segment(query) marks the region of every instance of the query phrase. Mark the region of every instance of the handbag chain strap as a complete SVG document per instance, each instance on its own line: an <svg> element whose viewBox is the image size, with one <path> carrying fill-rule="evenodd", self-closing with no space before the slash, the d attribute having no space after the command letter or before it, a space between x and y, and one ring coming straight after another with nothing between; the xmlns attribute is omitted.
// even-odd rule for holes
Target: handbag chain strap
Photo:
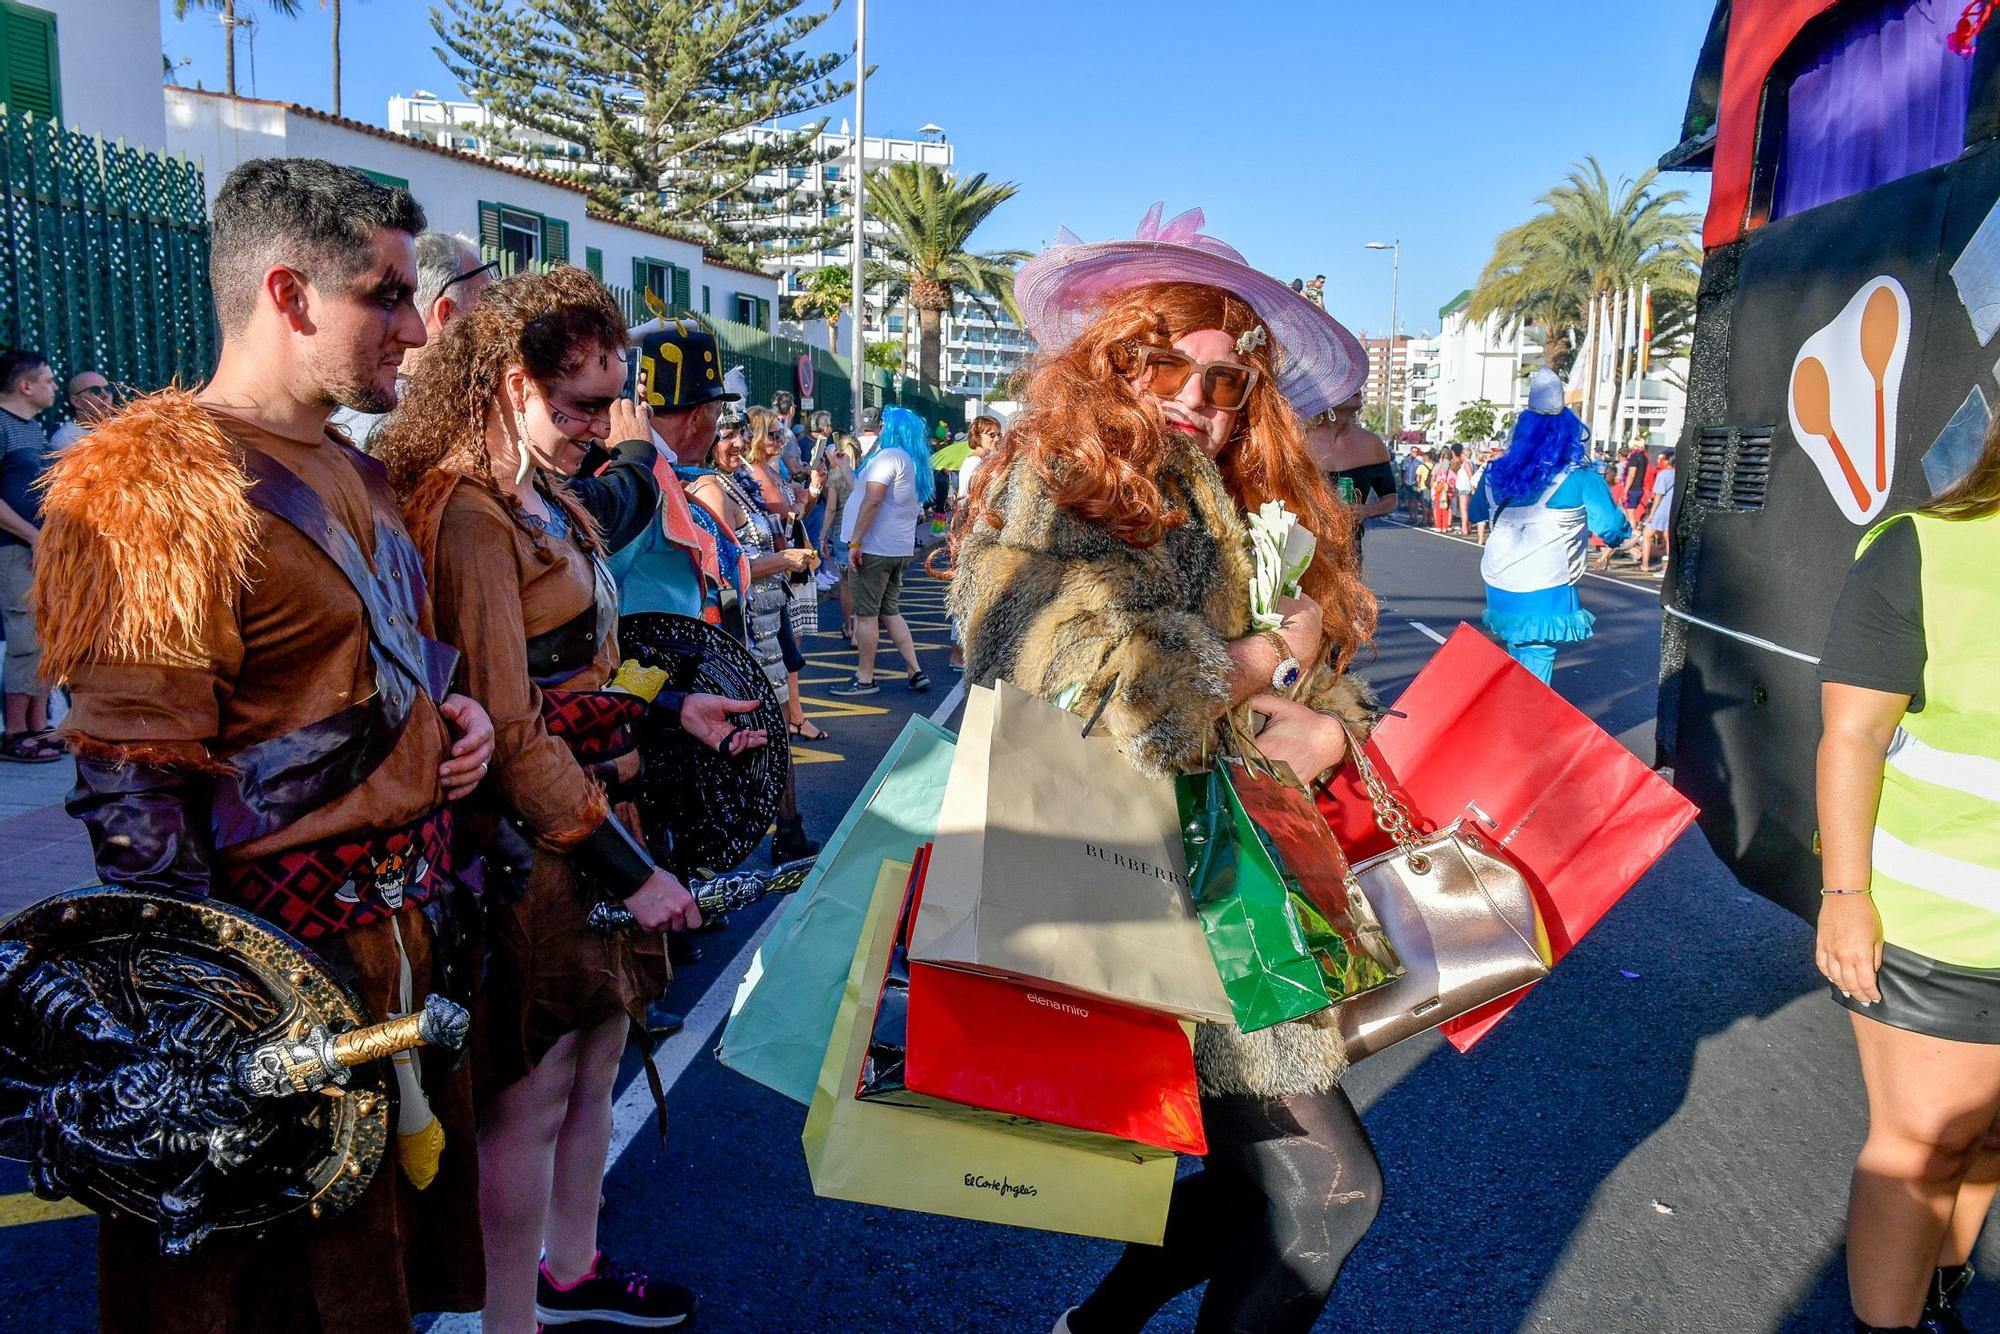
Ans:
<svg viewBox="0 0 2000 1334"><path fill-rule="evenodd" d="M1428 873L1431 859L1420 850L1423 841L1414 827L1408 808L1388 786L1368 756L1363 741L1343 718L1341 724L1348 737L1350 755L1367 788L1377 825L1404 853L1411 869L1418 874Z"/></svg>

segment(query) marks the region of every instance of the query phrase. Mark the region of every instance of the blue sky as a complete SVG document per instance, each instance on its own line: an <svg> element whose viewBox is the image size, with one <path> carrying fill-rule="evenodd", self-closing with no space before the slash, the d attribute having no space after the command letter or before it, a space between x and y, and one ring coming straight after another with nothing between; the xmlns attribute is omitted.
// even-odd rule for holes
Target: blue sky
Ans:
<svg viewBox="0 0 2000 1334"><path fill-rule="evenodd" d="M1534 198L1590 153L1615 177L1637 175L1675 142L1711 0L1544 0L1531 6L1490 0L1142 0L1020 0L995 6L960 0L870 0L869 132L907 134L929 121L946 128L961 168L1020 184L978 239L988 246L1039 249L1062 223L1087 239L1129 235L1152 200L1206 209L1208 229L1281 278L1327 274L1328 307L1358 330L1379 333L1389 323L1390 256L1362 249L1367 240L1402 240L1401 327L1434 330L1439 307L1473 282L1498 232L1532 214ZM424 0L345 0L344 114L379 125L390 94L424 88L450 98L459 91L435 55ZM309 2L297 21L267 16L258 0L238 4L263 19L255 32L257 96L329 106L328 16ZM222 86L222 39L212 13L174 21L171 0L161 0L164 45L186 85ZM851 0L816 34L815 46L852 45ZM1663 180L1695 192L1694 209L1705 201L1706 177L1676 174ZM249 45L239 36L239 88L251 93Z"/></svg>

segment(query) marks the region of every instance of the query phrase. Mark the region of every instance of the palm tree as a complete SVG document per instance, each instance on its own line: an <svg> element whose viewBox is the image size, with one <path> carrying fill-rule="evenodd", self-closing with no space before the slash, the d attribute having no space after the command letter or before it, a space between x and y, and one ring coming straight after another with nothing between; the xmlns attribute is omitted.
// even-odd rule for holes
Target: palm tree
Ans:
<svg viewBox="0 0 2000 1334"><path fill-rule="evenodd" d="M1566 371L1573 352L1573 332L1585 326L1592 297L1650 283L1654 305L1653 355L1664 362L1681 353L1691 328L1701 255L1696 239L1699 215L1676 208L1689 198L1683 190L1654 191L1655 168L1613 186L1593 156L1574 166L1564 182L1538 199L1543 211L1497 238L1494 250L1470 298L1467 315L1474 321L1494 315L1542 330L1546 361L1559 372Z"/></svg>
<svg viewBox="0 0 2000 1334"><path fill-rule="evenodd" d="M864 362L870 368L885 371L893 375L903 371L903 356L894 338L865 343Z"/></svg>
<svg viewBox="0 0 2000 1334"><path fill-rule="evenodd" d="M218 12L225 37L225 69L227 94L233 97L237 95L236 66L234 36L237 25L247 20L239 20L237 16L238 0L174 0L174 13L177 20L184 19L189 10ZM300 0L264 0L274 13L286 17L298 17Z"/></svg>
<svg viewBox="0 0 2000 1334"><path fill-rule="evenodd" d="M800 319L823 318L827 325L829 350L838 353L837 323L848 308L852 294L851 273L838 267L828 266L815 271L806 279L793 299L795 312Z"/></svg>
<svg viewBox="0 0 2000 1334"><path fill-rule="evenodd" d="M852 292L852 275L849 267L829 266L817 270L807 277L792 299L796 318L804 319L822 318L828 327L829 350L838 353L836 323L850 308ZM892 293L900 293L900 282L886 266L871 260L864 265L864 287L884 286ZM890 295L884 301L895 299Z"/></svg>
<svg viewBox="0 0 2000 1334"><path fill-rule="evenodd" d="M891 265L908 285L908 301L917 313L919 329L919 378L927 387L939 384L942 318L962 291L990 312L989 299L997 300L1018 320L1012 289L1014 269L1029 253L1016 250L976 252L966 249L972 235L991 213L1017 191L1013 183L988 183L984 172L961 180L930 164L899 162L870 174L866 186L867 207L886 228L885 245Z"/></svg>
<svg viewBox="0 0 2000 1334"><path fill-rule="evenodd" d="M341 0L321 0L321 8L330 9L331 23L331 56L332 114L339 117L342 113L341 24L342 17Z"/></svg>

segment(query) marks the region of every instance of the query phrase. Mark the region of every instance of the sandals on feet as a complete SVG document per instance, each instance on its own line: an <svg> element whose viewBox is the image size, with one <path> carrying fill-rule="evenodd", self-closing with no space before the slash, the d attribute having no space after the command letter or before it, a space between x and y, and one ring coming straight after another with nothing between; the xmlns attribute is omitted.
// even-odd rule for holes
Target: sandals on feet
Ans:
<svg viewBox="0 0 2000 1334"><path fill-rule="evenodd" d="M807 720L801 723L788 724L791 736L807 743L816 743L831 740L831 733ZM809 733L808 728L812 729Z"/></svg>
<svg viewBox="0 0 2000 1334"><path fill-rule="evenodd" d="M0 736L0 761L33 764L51 763L63 758L67 751L61 741L47 733L17 733Z"/></svg>

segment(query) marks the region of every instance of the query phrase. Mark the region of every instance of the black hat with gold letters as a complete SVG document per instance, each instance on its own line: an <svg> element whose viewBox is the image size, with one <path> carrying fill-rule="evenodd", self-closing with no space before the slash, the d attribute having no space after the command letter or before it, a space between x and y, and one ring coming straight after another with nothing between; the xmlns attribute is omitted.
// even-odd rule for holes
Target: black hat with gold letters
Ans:
<svg viewBox="0 0 2000 1334"><path fill-rule="evenodd" d="M698 323L684 318L661 319L635 332L639 349L639 383L645 398L655 411L675 411L695 408L714 401L738 401L741 396L724 388L719 345L713 333Z"/></svg>

